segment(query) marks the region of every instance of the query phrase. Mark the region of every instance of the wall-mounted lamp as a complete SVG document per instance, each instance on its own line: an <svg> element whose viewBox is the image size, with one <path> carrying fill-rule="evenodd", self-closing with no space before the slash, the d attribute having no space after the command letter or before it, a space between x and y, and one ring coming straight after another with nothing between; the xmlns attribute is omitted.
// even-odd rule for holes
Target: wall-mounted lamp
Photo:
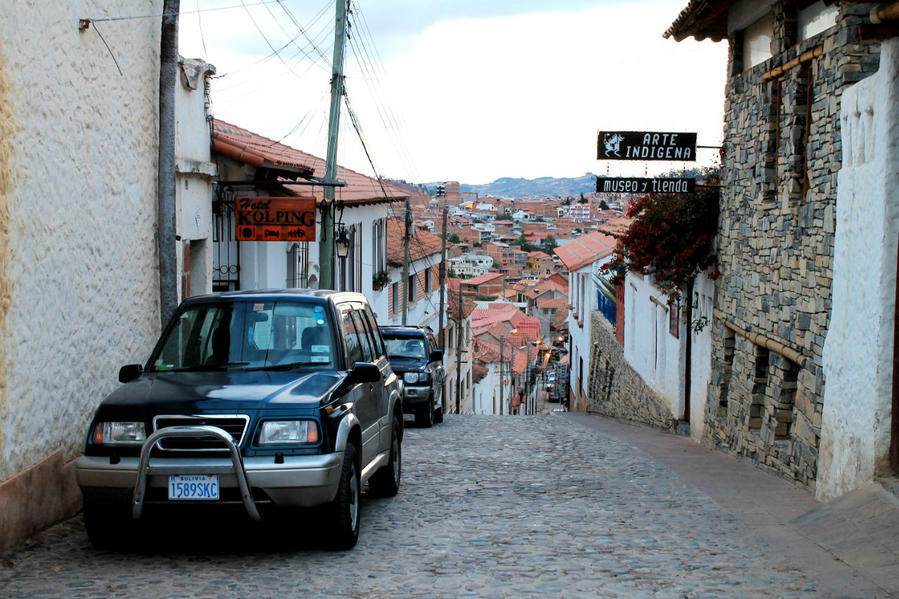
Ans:
<svg viewBox="0 0 899 599"><path fill-rule="evenodd" d="M346 259L348 255L350 246L350 241L347 235L345 227L341 224L339 227L338 234L335 242L337 257L341 259Z"/></svg>

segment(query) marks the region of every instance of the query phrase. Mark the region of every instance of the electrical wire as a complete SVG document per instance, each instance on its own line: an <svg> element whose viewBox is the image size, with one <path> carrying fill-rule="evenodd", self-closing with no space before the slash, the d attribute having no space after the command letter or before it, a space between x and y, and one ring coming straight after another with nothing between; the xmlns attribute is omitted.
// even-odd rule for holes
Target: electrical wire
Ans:
<svg viewBox="0 0 899 599"><path fill-rule="evenodd" d="M203 9L198 9L195 11L181 11L178 13L161 13L146 15L137 15L117 17L91 18L82 19L91 23L146 19L158 19L182 15L186 15L209 12L237 9L244 7L243 2L242 5L236 5ZM280 0L260 0L245 6L256 6L275 3Z"/></svg>

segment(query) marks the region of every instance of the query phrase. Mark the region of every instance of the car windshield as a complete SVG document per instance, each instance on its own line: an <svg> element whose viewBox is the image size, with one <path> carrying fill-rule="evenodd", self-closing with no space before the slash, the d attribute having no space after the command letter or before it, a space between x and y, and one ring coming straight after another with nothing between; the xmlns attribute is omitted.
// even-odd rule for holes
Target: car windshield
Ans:
<svg viewBox="0 0 899 599"><path fill-rule="evenodd" d="M388 357L393 358L411 358L420 359L427 358L425 347L424 339L420 338L391 338L385 337L385 341L387 350Z"/></svg>
<svg viewBox="0 0 899 599"><path fill-rule="evenodd" d="M163 340L159 354L154 356L151 369L155 371L186 371L288 369L336 369L336 356L330 316L324 305L287 300L217 302L189 306L178 315L176 322Z"/></svg>

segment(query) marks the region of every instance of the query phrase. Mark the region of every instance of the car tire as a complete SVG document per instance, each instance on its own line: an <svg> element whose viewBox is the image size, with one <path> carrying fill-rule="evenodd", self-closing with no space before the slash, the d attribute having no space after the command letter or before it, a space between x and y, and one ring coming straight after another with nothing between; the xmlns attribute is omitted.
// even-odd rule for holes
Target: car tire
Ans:
<svg viewBox="0 0 899 599"><path fill-rule="evenodd" d="M344 452L343 462L337 494L328 507L331 524L333 531L327 546L332 550L345 550L352 549L357 542L360 528L361 512L361 491L359 470L356 461L357 450L354 445L348 444Z"/></svg>
<svg viewBox="0 0 899 599"><path fill-rule="evenodd" d="M128 513L129 505L120 505L109 502L85 499L83 507L83 517L87 535L93 547L100 549L110 549L126 547L133 538L131 529L134 528L134 522Z"/></svg>
<svg viewBox="0 0 899 599"><path fill-rule="evenodd" d="M434 415L433 397L431 397L425 405L420 407L416 412L416 426L424 428L429 428L433 426L434 420L433 413Z"/></svg>
<svg viewBox="0 0 899 599"><path fill-rule="evenodd" d="M401 480L402 466L402 456L401 421L394 416L392 426L390 453L388 463L377 471L372 477L370 483L370 490L378 496L387 497L395 496L398 492Z"/></svg>
<svg viewBox="0 0 899 599"><path fill-rule="evenodd" d="M442 407L438 408L434 414L434 423L435 423L439 424L443 422L444 417L443 416L443 411Z"/></svg>

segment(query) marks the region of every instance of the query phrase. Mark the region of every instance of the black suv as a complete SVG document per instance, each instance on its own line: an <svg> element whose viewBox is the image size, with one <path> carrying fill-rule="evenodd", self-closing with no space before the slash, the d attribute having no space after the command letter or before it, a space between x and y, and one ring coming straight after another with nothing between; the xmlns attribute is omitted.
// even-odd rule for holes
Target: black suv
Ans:
<svg viewBox="0 0 899 599"><path fill-rule="evenodd" d="M245 511L252 520L268 519L279 508L325 507L327 537L324 542L334 548L353 548L358 538L360 519L360 493L366 481L371 491L384 495L396 495L400 484L403 425L401 386L388 361L385 345L372 312L363 294L327 291L287 290L223 293L185 299L163 333L146 364L124 366L118 376L123 385L100 404L89 428L83 456L76 463L76 475L84 497L84 519L90 541L99 547L127 543L132 524L146 512L193 507L207 510L230 505Z"/></svg>
<svg viewBox="0 0 899 599"><path fill-rule="evenodd" d="M420 327L404 326L381 326L381 332L387 346L387 353L394 371L403 381L403 411L415 415L416 425L427 427L443 421L443 388L444 378L443 351L438 349L433 333L429 330Z"/></svg>

